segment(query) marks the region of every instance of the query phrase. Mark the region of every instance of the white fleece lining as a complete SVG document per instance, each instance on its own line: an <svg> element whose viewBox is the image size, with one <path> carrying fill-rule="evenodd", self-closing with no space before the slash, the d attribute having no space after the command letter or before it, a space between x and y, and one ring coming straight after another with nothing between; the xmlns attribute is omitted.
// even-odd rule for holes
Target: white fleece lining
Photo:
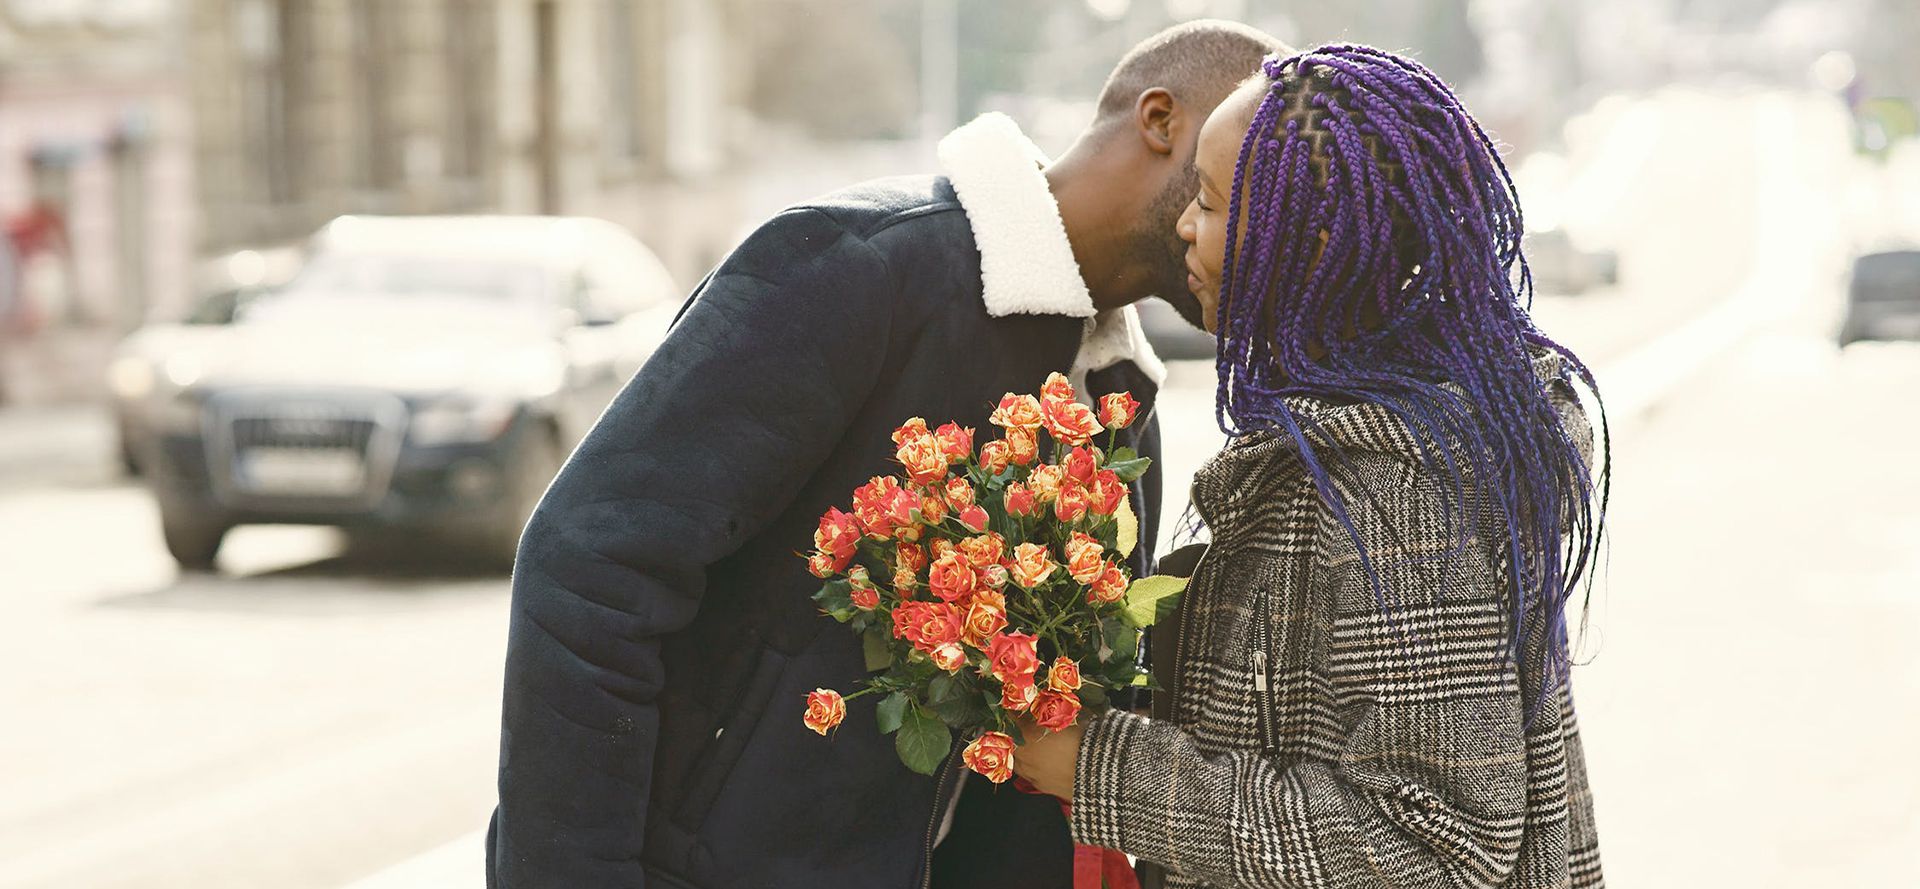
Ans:
<svg viewBox="0 0 1920 889"><path fill-rule="evenodd" d="M1159 386L1167 373L1146 339L1133 306L1097 312L1073 254L1058 208L1041 168L1049 161L1008 116L992 111L951 132L938 145L938 158L964 209L981 255L983 300L990 315L1033 314L1062 315L1089 319L1073 371L1095 370L1131 360Z"/></svg>

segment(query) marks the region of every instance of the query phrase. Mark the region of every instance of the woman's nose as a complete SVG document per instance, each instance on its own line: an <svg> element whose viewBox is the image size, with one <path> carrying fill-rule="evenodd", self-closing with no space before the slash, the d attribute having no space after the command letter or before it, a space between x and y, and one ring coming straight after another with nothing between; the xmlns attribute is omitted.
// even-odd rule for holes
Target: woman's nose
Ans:
<svg viewBox="0 0 1920 889"><path fill-rule="evenodd" d="M1190 201L1177 222L1176 229L1178 237L1185 242L1191 244L1196 242L1196 235L1194 223L1195 209L1196 202Z"/></svg>

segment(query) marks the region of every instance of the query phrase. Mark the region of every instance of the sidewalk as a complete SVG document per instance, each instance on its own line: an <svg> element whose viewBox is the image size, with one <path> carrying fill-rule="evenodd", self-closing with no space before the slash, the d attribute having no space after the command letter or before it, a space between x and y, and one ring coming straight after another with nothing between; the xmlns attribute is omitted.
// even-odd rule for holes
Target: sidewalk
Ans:
<svg viewBox="0 0 1920 889"><path fill-rule="evenodd" d="M27 488L63 485L93 485L110 483L120 478L112 420L105 407L89 403L0 408L0 497Z"/></svg>

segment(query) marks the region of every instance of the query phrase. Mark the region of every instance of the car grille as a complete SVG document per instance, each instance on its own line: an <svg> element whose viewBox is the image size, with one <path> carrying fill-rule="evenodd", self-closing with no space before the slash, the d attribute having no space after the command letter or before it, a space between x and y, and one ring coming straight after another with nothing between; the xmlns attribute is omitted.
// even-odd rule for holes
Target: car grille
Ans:
<svg viewBox="0 0 1920 889"><path fill-rule="evenodd" d="M392 395L276 392L225 395L208 402L209 455L215 492L226 501L249 505L274 505L316 509L357 509L377 503L385 494L398 454L406 413L404 404Z"/></svg>

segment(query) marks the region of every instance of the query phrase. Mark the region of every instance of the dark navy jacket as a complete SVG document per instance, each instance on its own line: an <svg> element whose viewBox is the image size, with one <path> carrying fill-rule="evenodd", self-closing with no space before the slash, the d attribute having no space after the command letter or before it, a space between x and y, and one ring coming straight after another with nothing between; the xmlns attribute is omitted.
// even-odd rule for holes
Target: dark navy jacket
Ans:
<svg viewBox="0 0 1920 889"><path fill-rule="evenodd" d="M845 723L828 739L802 726L805 694L818 686L851 691L866 674L857 637L818 611L803 558L819 515L875 475L896 473L889 433L907 417L959 421L991 439L987 415L1004 392L1036 392L1048 373L1073 366L1087 319L1062 315L990 315L982 301L981 257L967 217L948 179L927 177L869 182L779 215L756 232L700 286L656 354L620 393L560 471L525 529L513 575L497 809L488 838L489 887L590 889L778 887L1065 886L1070 879L1069 837L1056 801L970 778L953 829L928 873L937 813L966 773L953 752L936 780L907 771L875 724L872 696L850 702ZM1088 374L1090 392L1130 390L1149 408L1123 440L1157 459L1153 382L1130 360ZM1133 492L1144 521L1135 572L1148 565L1160 498L1157 466Z"/></svg>

